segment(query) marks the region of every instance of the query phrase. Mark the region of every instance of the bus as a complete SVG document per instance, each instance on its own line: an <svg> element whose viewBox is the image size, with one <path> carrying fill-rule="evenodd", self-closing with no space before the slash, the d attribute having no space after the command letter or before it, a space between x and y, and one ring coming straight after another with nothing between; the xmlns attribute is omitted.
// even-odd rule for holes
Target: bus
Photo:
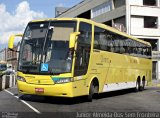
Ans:
<svg viewBox="0 0 160 118"><path fill-rule="evenodd" d="M81 96L87 96L87 101L92 101L93 95L97 95L100 93L119 90L133 88L137 91L143 90L145 86L151 84L152 67L151 52L151 47L150 43L141 40L130 36L111 27L90 20L79 18L55 18L51 19L34 20L28 23L22 38L19 55L17 79L17 83L19 92L26 94L39 95L44 96L48 96L69 97L69 98ZM9 48L13 48L13 44L15 36L11 35L9 42Z"/></svg>

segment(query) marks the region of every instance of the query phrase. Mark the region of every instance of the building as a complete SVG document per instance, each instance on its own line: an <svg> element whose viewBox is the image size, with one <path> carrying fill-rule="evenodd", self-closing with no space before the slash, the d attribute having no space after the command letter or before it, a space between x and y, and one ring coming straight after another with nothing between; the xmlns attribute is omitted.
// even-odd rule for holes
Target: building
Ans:
<svg viewBox="0 0 160 118"><path fill-rule="evenodd" d="M6 61L7 59L7 49L5 48L1 50L0 51L0 61Z"/></svg>
<svg viewBox="0 0 160 118"><path fill-rule="evenodd" d="M3 61L9 63L7 64L12 64L12 68L15 70L17 70L17 62L18 58L17 60L17 54L16 49L17 51L17 46L14 46L14 51L12 50L8 50L10 49L5 48L1 50L0 51L0 61Z"/></svg>
<svg viewBox="0 0 160 118"><path fill-rule="evenodd" d="M18 59L17 52L17 46L14 46L13 50L7 49L7 59L6 59L8 64L12 64L12 69L17 70Z"/></svg>
<svg viewBox="0 0 160 118"><path fill-rule="evenodd" d="M153 61L153 78L158 78L160 79L160 31L160 0L83 0L83 1L64 12L57 17L77 17L90 19L100 23L104 23L105 24L119 29L131 35L146 41L150 42L152 46L152 50L154 51L153 56L157 56L159 57L154 60Z"/></svg>
<svg viewBox="0 0 160 118"><path fill-rule="evenodd" d="M57 17L70 8L62 7L56 7L55 10L55 17Z"/></svg>

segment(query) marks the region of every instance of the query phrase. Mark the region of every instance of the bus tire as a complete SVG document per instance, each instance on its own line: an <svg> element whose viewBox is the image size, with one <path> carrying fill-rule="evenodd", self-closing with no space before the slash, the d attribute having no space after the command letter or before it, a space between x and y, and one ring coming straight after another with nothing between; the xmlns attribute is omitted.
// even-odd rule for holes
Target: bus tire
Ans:
<svg viewBox="0 0 160 118"><path fill-rule="evenodd" d="M93 97L94 93L94 87L93 82L92 80L89 91L89 95L87 96L87 100L88 102L92 102Z"/></svg>
<svg viewBox="0 0 160 118"><path fill-rule="evenodd" d="M142 80L141 90L142 92L145 88L145 79Z"/></svg>
<svg viewBox="0 0 160 118"><path fill-rule="evenodd" d="M139 78L136 83L135 92L141 91L140 90L141 88Z"/></svg>

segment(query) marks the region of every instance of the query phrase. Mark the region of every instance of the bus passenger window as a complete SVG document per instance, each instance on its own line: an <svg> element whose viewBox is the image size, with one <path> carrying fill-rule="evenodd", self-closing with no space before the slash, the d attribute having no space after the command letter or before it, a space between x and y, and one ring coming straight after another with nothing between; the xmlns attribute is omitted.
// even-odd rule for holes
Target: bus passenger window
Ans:
<svg viewBox="0 0 160 118"><path fill-rule="evenodd" d="M113 42L114 41L110 40L108 42L108 48L109 50L107 51L114 52Z"/></svg>

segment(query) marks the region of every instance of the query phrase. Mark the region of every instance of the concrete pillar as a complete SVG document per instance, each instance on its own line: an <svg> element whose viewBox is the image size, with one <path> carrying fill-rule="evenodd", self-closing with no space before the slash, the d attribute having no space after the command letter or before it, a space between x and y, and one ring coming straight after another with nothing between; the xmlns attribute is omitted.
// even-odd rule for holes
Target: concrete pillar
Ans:
<svg viewBox="0 0 160 118"><path fill-rule="evenodd" d="M13 79L12 75L9 75L9 87L12 87L12 79Z"/></svg>
<svg viewBox="0 0 160 118"><path fill-rule="evenodd" d="M128 0L126 0L126 33L130 35L131 33L130 28L131 30L131 26L130 23L131 19L130 6L130 1Z"/></svg>
<svg viewBox="0 0 160 118"><path fill-rule="evenodd" d="M160 7L160 0L157 0L157 6Z"/></svg>
<svg viewBox="0 0 160 118"><path fill-rule="evenodd" d="M2 76L0 76L0 92L2 89Z"/></svg>
<svg viewBox="0 0 160 118"><path fill-rule="evenodd" d="M6 83L6 75L3 75L2 78L2 90L5 89Z"/></svg>
<svg viewBox="0 0 160 118"><path fill-rule="evenodd" d="M5 80L6 78L5 88L9 88L10 79L10 75L6 75L6 76Z"/></svg>
<svg viewBox="0 0 160 118"><path fill-rule="evenodd" d="M11 81L12 85L11 84L12 88L14 85L14 81L15 77L16 76L12 75L12 83Z"/></svg>
<svg viewBox="0 0 160 118"><path fill-rule="evenodd" d="M16 78L17 80L17 75L15 75L14 78L14 86L16 86L17 82Z"/></svg>
<svg viewBox="0 0 160 118"><path fill-rule="evenodd" d="M157 79L160 79L160 61L158 61L157 68L157 72L156 70L157 74ZM158 40L158 51L160 51L160 37Z"/></svg>
<svg viewBox="0 0 160 118"><path fill-rule="evenodd" d="M16 84L16 75L12 75L12 86L13 88Z"/></svg>
<svg viewBox="0 0 160 118"><path fill-rule="evenodd" d="M7 88L12 87L16 85L16 75L4 75L0 77L0 91Z"/></svg>

